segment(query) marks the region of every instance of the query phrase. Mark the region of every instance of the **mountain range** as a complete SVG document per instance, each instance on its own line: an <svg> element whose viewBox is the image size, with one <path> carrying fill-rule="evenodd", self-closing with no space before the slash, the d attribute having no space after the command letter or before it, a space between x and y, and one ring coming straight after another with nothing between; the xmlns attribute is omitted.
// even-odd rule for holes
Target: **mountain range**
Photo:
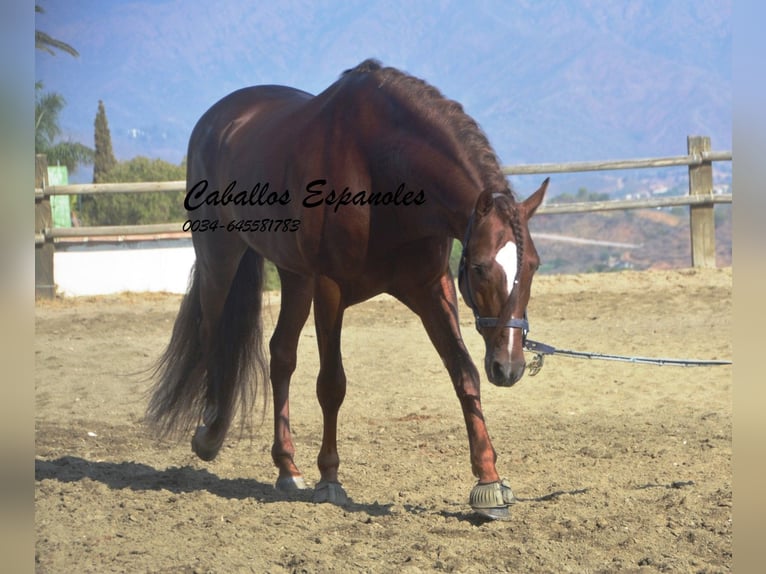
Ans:
<svg viewBox="0 0 766 574"><path fill-rule="evenodd" d="M66 137L92 146L93 124L99 99L104 101L118 160L143 155L178 163L185 154L189 134L198 117L219 98L242 86L266 83L288 84L316 93L331 84L342 71L371 56L423 78L462 105L485 129L503 164L597 160L686 154L686 135L710 135L715 150L731 149L732 106L731 1L702 0L599 2L594 0L401 2L396 0L353 1L336 3L289 0L276 3L145 1L100 2L88 0L71 5L41 2L47 11L36 19L36 27L76 47L81 57L36 55L36 79L43 81L46 89L61 93L68 103L60 118ZM555 176L562 192L565 184L604 186L601 175ZM88 181L88 170L82 170L71 179Z"/></svg>

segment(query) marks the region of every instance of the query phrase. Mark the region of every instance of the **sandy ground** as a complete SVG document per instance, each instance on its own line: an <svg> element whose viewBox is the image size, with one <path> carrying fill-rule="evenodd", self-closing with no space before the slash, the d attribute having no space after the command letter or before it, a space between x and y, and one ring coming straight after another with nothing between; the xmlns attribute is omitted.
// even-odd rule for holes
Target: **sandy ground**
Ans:
<svg viewBox="0 0 766 574"><path fill-rule="evenodd" d="M36 309L36 568L38 572L476 572L728 572L732 569L731 367L663 367L551 357L537 377L527 377L509 390L483 383L483 404L503 475L508 477L519 500L508 522L485 522L472 514L466 500L473 484L461 412L444 369L416 317L396 302L383 297L348 310L344 330L344 358L349 382L339 430L342 481L353 501L346 508L309 503L310 492L290 501L272 489L276 474L270 459L270 418L248 437L230 436L217 460L207 464L193 457L187 442L159 443L141 423L149 383L140 375L167 343L180 296L129 295L38 302ZM709 359L731 359L731 268L706 271L679 270L537 277L530 307L531 337L562 348L633 355ZM313 328L303 331L291 405L298 461L311 485L318 479L316 460L322 420L314 395L317 358ZM463 330L474 359L481 363L483 344L463 306ZM278 309L278 295L269 295L265 323L272 326Z"/></svg>

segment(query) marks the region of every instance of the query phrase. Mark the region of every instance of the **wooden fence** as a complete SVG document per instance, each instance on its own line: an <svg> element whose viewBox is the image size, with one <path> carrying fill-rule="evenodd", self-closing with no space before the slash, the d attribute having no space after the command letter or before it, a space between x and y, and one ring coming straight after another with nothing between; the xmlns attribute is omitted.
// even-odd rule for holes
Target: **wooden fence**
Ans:
<svg viewBox="0 0 766 574"><path fill-rule="evenodd" d="M559 214L681 206L690 205L691 261L693 267L715 267L715 247L714 204L732 202L732 194L714 194L712 163L718 161L732 161L732 153L728 151L719 152L711 151L711 138L704 136L688 136L687 141L688 155L672 157L624 160L509 166L502 168L505 175L543 174L688 166L689 194L684 196L551 205L543 205L537 213ZM182 222L168 224L53 228L49 197L56 195L127 193L149 193L163 191L186 191L186 181L136 183L84 184L56 186L47 186L47 162L44 155L37 155L36 160L35 201L35 253L36 297L53 297L55 293L53 269L54 241L61 238L123 237L127 235L156 235L180 232Z"/></svg>

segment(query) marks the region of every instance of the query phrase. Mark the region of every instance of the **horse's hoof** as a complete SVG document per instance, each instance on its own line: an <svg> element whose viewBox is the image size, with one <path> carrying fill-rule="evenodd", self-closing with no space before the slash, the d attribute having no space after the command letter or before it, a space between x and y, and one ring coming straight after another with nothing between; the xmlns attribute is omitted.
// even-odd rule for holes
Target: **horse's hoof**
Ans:
<svg viewBox="0 0 766 574"><path fill-rule="evenodd" d="M502 520L510 518L509 506L515 503L515 498L507 480L504 479L493 483L483 484L479 483L472 490L470 494L469 501L471 508L477 513L488 518L495 520Z"/></svg>
<svg viewBox="0 0 766 574"><path fill-rule="evenodd" d="M197 428L192 438L191 447L194 453L200 458L205 461L212 461L217 455L222 445L222 441L210 441L209 436L209 429L204 425Z"/></svg>
<svg viewBox="0 0 766 574"><path fill-rule="evenodd" d="M278 478L275 484L275 488L276 490L288 493L300 490L305 490L307 486L302 476L286 476Z"/></svg>
<svg viewBox="0 0 766 574"><path fill-rule="evenodd" d="M312 502L319 503L323 503L328 502L337 505L344 505L349 501L346 493L339 482L330 482L321 480L316 484Z"/></svg>

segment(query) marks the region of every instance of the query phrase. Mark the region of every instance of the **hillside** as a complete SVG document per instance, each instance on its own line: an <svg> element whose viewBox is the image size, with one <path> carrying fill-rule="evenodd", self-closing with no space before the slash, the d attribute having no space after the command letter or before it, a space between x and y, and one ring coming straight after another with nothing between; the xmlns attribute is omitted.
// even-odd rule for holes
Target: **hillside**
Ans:
<svg viewBox="0 0 766 574"><path fill-rule="evenodd" d="M292 85L316 93L330 85L343 70L370 56L424 78L457 101L482 125L504 164L652 157L685 154L685 137L690 134L710 135L715 149L731 148L731 1L609 3L549 1L540 3L481 0L477 2L402 3L394 0L355 1L329 7L324 2L290 1L243 6L240 2L188 3L182 11L173 2L48 4L36 24L45 31L76 46L81 55L77 60L37 53L35 75L47 88L61 93L68 103L61 116L64 138L91 144L98 100L105 101L116 156L121 160L140 155L179 162L185 153L190 130L203 111L226 93L247 85L273 83ZM583 184L596 191L607 178L580 174L574 189ZM89 179L86 170L73 177Z"/></svg>
<svg viewBox="0 0 766 574"><path fill-rule="evenodd" d="M664 269L690 267L691 253L688 209L684 208L657 210L642 210L580 214L536 215L529 224L542 260L541 273L574 273L630 269ZM716 231L717 267L730 266L732 262L732 223L730 206L721 205L716 207ZM575 243L568 241L547 239L546 234L624 244L631 244L637 247L624 247Z"/></svg>

